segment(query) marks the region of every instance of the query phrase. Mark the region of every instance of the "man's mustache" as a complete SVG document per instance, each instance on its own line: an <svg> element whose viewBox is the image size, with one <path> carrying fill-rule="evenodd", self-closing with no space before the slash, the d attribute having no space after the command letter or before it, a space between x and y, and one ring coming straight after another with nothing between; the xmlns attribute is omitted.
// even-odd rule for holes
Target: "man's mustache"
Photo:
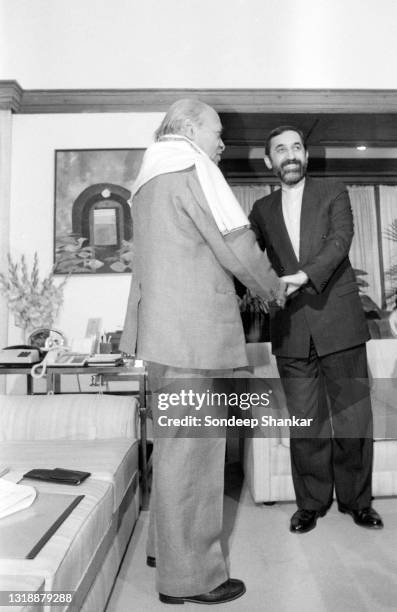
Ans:
<svg viewBox="0 0 397 612"><path fill-rule="evenodd" d="M287 160L281 164L281 168L283 169L287 167L288 166L295 166L298 168L302 168L302 163L298 160Z"/></svg>

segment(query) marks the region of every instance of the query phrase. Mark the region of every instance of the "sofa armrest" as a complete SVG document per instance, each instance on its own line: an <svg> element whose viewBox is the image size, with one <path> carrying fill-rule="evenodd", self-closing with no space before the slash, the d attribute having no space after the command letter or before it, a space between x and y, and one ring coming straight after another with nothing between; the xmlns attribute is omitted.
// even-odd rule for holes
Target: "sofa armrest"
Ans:
<svg viewBox="0 0 397 612"><path fill-rule="evenodd" d="M120 396L89 394L66 394L64 395L36 395L30 396L4 395L0 396L0 440L88 439L129 438L138 438L138 402L136 398L131 396Z"/></svg>

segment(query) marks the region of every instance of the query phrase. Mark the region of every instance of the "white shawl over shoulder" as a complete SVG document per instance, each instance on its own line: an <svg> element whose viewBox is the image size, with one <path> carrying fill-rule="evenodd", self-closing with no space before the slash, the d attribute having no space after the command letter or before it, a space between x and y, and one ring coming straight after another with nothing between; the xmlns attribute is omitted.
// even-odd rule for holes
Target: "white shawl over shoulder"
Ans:
<svg viewBox="0 0 397 612"><path fill-rule="evenodd" d="M144 184L157 176L182 170L195 166L200 184L220 232L224 235L244 227L249 227L249 221L218 167L197 145L185 137L177 135L163 136L161 140L149 146L145 153L140 171L132 189L131 202L135 195Z"/></svg>

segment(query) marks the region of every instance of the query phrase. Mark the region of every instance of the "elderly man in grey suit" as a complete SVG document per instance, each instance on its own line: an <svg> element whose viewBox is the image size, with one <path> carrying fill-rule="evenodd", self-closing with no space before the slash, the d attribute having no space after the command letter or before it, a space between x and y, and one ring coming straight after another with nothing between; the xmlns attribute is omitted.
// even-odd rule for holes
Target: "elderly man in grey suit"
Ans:
<svg viewBox="0 0 397 612"><path fill-rule="evenodd" d="M156 142L147 149L138 178L133 187L132 210L134 237L134 268L121 349L148 362L149 384L153 390L163 377L196 379L202 377L212 380L230 374L233 369L247 364L245 342L233 280L234 275L263 299L284 304L285 284L278 279L267 258L258 247L247 218L238 204L217 166L224 148L221 136L222 127L218 115L211 107L197 100L179 100L172 105L156 133ZM161 434L157 425L158 406L153 405L154 437L153 480L148 545L148 564L156 567L156 585L163 603L221 603L235 599L245 592L244 582L229 578L225 559L221 547L225 439L198 437L192 432Z"/></svg>

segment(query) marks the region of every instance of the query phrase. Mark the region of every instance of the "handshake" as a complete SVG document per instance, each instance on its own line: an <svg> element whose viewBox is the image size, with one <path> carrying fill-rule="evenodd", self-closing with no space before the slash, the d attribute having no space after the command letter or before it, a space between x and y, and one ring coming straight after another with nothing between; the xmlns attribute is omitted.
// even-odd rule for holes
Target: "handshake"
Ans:
<svg viewBox="0 0 397 612"><path fill-rule="evenodd" d="M279 294L277 298L275 299L275 303L281 308L285 306L286 299L300 289L301 287L307 283L309 279L307 275L304 271L298 271L297 273L280 277L280 285Z"/></svg>

